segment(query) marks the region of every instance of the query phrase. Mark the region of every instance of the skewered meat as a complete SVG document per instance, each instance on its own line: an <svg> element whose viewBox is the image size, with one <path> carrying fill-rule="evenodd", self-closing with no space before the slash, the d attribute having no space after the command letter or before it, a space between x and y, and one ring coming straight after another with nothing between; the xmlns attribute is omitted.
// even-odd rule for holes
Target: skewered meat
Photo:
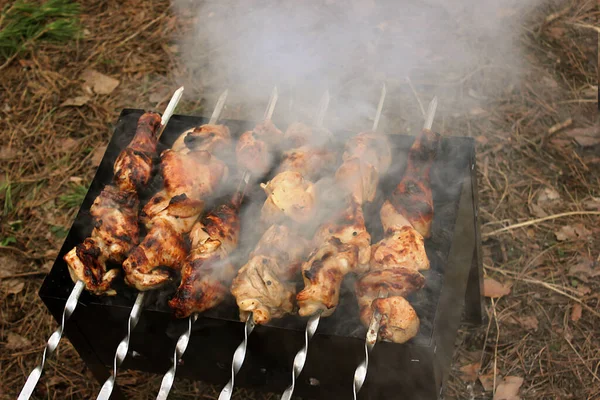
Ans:
<svg viewBox="0 0 600 400"><path fill-rule="evenodd" d="M272 166L274 158L274 149L278 147L283 139L283 134L269 119L256 125L254 129L246 132L241 135L236 146L236 153L238 166L257 176L262 176L266 174Z"/></svg>
<svg viewBox="0 0 600 400"><path fill-rule="evenodd" d="M187 254L188 249L183 235L191 230L194 223L203 210L205 199L214 192L219 184L226 179L228 172L227 166L211 152L215 151L224 152L230 142L229 129L220 125L206 125L183 132L176 141L176 150L170 149L163 152L161 156L161 168L165 189L156 194L143 209L143 221L150 230L140 245L135 248L123 264L126 275L125 282L141 291L158 288L168 282L175 272L179 270Z"/></svg>
<svg viewBox="0 0 600 400"><path fill-rule="evenodd" d="M205 124L197 127L192 128L182 133L174 143L172 147L172 150L181 154L186 154L190 152L198 152L205 151L216 155L228 150L230 145L231 139L229 128L224 125Z"/></svg>
<svg viewBox="0 0 600 400"><path fill-rule="evenodd" d="M389 144L386 138L373 132L363 132L350 139L347 143L343 157L344 161L337 171L335 177L339 187L347 193L348 204L341 218L335 219L322 225L317 232L314 238L315 247L308 260L302 267L305 287L297 296L300 315L306 316L321 312L323 316L329 316L334 312L339 301L339 294L343 277L350 272L361 273L367 269L371 255L371 237L366 229L362 207L363 202L373 201L375 197L380 175L388 171L391 161L391 153Z"/></svg>
<svg viewBox="0 0 600 400"><path fill-rule="evenodd" d="M329 316L334 312L339 300L339 294L343 277L350 272L362 272L368 265L371 253L370 242L370 235L366 229L362 208L357 200L351 197L348 206L339 218L321 226L314 238L314 244L316 248L310 255L308 260L302 266L305 287L297 296L300 316L307 316L322 311L324 316Z"/></svg>
<svg viewBox="0 0 600 400"><path fill-rule="evenodd" d="M314 147L309 145L299 147L289 150L283 153L283 157L281 162L278 167L277 172L280 173L288 171L292 171L300 173L304 178L313 180L320 176L325 175L335 160L336 156L332 150L325 148Z"/></svg>
<svg viewBox="0 0 600 400"><path fill-rule="evenodd" d="M351 194L361 204L374 201L379 181L379 174L377 170L373 165L364 163L357 157L352 157L343 162L336 172L335 176L336 180L343 189Z"/></svg>
<svg viewBox="0 0 600 400"><path fill-rule="evenodd" d="M316 127L312 127L300 122L295 122L290 124L285 133L284 138L290 148L297 148L309 145L312 147L324 147L332 138L331 132L324 128Z"/></svg>
<svg viewBox="0 0 600 400"><path fill-rule="evenodd" d="M338 168L336 175L336 180L342 188L351 193L362 204L373 201L375 197L380 177L386 173L391 163L391 147L386 137L374 132L362 132L352 138L347 142L343 156L344 163Z"/></svg>
<svg viewBox="0 0 600 400"><path fill-rule="evenodd" d="M201 213L205 198L213 193L221 182L227 179L228 169L224 162L220 160L205 150L189 152L185 154L168 149L161 154L161 166L165 189L153 197L142 210L144 218L151 219L168 206L171 199L179 198L178 204L179 208L188 207L194 210L199 208Z"/></svg>
<svg viewBox="0 0 600 400"><path fill-rule="evenodd" d="M155 113L145 113L139 118L136 130L136 134L128 146L120 153L115 162L114 167L114 182L119 189L125 191L136 191L146 186L151 178L154 158L156 157L156 150L157 140L156 135L161 122L161 117Z"/></svg>
<svg viewBox="0 0 600 400"><path fill-rule="evenodd" d="M391 147L389 142L385 135L370 131L366 131L354 136L346 143L343 159L346 160L356 157L363 163L371 165L376 168L380 175L384 175L390 167L392 158L391 153Z"/></svg>
<svg viewBox="0 0 600 400"><path fill-rule="evenodd" d="M137 220L137 214L139 203L136 192L119 191L115 186L106 186L99 196L95 200L90 210L90 212L94 220L94 228L90 237L67 253L64 258L68 265L71 277L74 281L81 280L85 282L87 290L95 294L102 294L113 295L117 293L110 288L113 282L119 274L119 269L107 270L106 262L111 261L117 263L121 263L132 247L138 243L139 230Z"/></svg>
<svg viewBox="0 0 600 400"><path fill-rule="evenodd" d="M270 181L266 184L260 184L267 194L267 198L261 210L261 220L266 224L282 223L286 218L301 224L309 222L315 215L316 196L313 183L305 179L300 172L287 171L278 174Z"/></svg>
<svg viewBox="0 0 600 400"><path fill-rule="evenodd" d="M262 236L254 251L251 253L249 261L241 268L231 286L231 293L235 296L240 312L240 320L245 321L252 312L255 324L265 324L273 318L279 318L293 311L293 301L295 290L292 280L299 269L307 244L306 240L299 236L288 227L283 225L272 225Z"/></svg>
<svg viewBox="0 0 600 400"><path fill-rule="evenodd" d="M195 207L191 206L185 194L170 198L162 196L163 201L168 203L167 207L155 215L148 225L151 227L142 242L132 250L128 257L123 263L126 283L141 291L157 288L166 283L178 269L188 253L188 246L183 236L184 233L189 232L203 208L203 202L197 202Z"/></svg>
<svg viewBox="0 0 600 400"><path fill-rule="evenodd" d="M211 308L222 302L228 292L229 285L234 276L236 271L229 257L231 253L237 246L240 227L240 223L238 214L239 202L234 201L230 204L224 204L211 211L195 224L190 233L191 244L192 248L182 268L181 274L182 278L181 283L174 297L169 303L177 318L183 318L195 313L199 313Z"/></svg>
<svg viewBox="0 0 600 400"><path fill-rule="evenodd" d="M439 135L425 129L415 141L409 152L407 169L405 175L389 200L384 203L380 211L380 216L386 237L373 246L369 270L356 282L356 290L362 322L368 326L375 310L382 316L379 334L381 339L402 343L415 336L419 328L419 320L414 309L404 298L415 291L421 289L425 282L424 276L419 272L430 268L424 244L424 236L430 235L433 212L433 202L429 179L429 172L437 151L437 147L440 139ZM390 297L380 299L381 295Z"/></svg>
<svg viewBox="0 0 600 400"><path fill-rule="evenodd" d="M398 211L400 213L406 217L419 233L425 238L430 238L431 225L433 217L433 202L430 184L430 170L434 159L436 155L440 139L440 135L429 130L424 129L414 142L409 152L406 170L405 174L402 180L396 188L391 198L391 202Z"/></svg>
<svg viewBox="0 0 600 400"><path fill-rule="evenodd" d="M117 269L108 270L107 262L121 263L129 252L139 241L138 213L139 203L136 191L145 186L151 178L156 148L157 135L162 117L154 113L145 113L139 119L134 137L127 147L118 156L114 165L114 186L108 184L95 200L90 210L94 227L90 237L67 253L64 258L68 266L71 278L75 281L82 280L87 290L97 295L115 295L116 291L111 288L112 284L121 272Z"/></svg>
<svg viewBox="0 0 600 400"><path fill-rule="evenodd" d="M420 325L420 321L414 309L405 298L398 296L393 296L385 298L378 298L365 306L365 312L361 312L361 321L368 327L374 311L382 315L378 337L383 340L398 343L403 343L414 337L418 332Z"/></svg>

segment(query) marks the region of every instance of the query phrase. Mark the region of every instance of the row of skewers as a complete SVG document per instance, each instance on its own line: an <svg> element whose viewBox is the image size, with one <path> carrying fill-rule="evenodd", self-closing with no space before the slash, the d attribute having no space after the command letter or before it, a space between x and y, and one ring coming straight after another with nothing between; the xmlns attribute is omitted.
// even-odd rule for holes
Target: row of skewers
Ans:
<svg viewBox="0 0 600 400"><path fill-rule="evenodd" d="M181 282L169 304L178 318L188 318L188 330L177 340L172 367L165 373L157 399L166 399L172 386L177 366L187 347L192 326L199 314L220 304L230 293L235 297L245 329L244 341L234 354L231 379L220 394L219 400L231 399L235 377L244 362L248 337L255 326L294 312L296 302L300 316L308 317L305 346L296 356L292 370L292 382L281 398L290 399L307 357L308 344L317 329L320 318L332 315L338 304L341 285L345 275L352 273L360 276L355 287L362 321L368 327L366 357L355 373L355 397L365 379L369 352L377 338L402 343L416 336L420 321L405 297L424 286L425 279L419 271L430 268L424 247L424 238L429 237L433 211L429 172L440 136L430 131L435 105L430 108L428 122L410 150L405 176L381 209L380 215L386 238L372 246L361 206L374 200L380 179L390 167L392 155L385 135L376 132L385 96L384 86L372 130L353 136L346 144L341 164L334 174L337 192L330 200L316 182L334 168L336 154L331 149L332 134L322 126L329 100L328 92L323 96L312 126L293 122L284 133L271 122L278 95L274 88L262 122L239 138L235 150L238 169L244 172L237 189L229 199L207 211L206 205L229 177L229 169L222 157L231 145L230 129L218 123L228 92L220 97L209 123L182 133L171 147L160 154L160 169L165 188L154 195L139 212L139 192L146 189L155 170L157 142L181 95L182 87L175 95L162 118L153 112L140 116L135 137L115 160L113 183L105 187L89 211L95 223L91 236L64 256L76 288L67 302L58 340L83 288L97 295L115 295L113 284L121 272L119 268L108 269L110 263L122 265L125 282L140 291L128 321L128 333L116 350L112 376L105 382L97 398L110 399L120 365L127 355L130 335L140 317L145 293L163 286L180 272ZM245 264L237 271L231 256L237 247L241 227L239 211L247 188L268 172L277 158L282 159L272 180L260 184L268 196L261 210L261 222L267 228ZM28 399L41 375L46 351L41 366L32 372L19 398ZM316 214L326 201L344 204L329 204L336 212L324 219ZM305 288L297 294L293 282L298 273L302 274ZM148 232L143 239L139 238L142 223ZM322 220L315 232L314 220Z"/></svg>

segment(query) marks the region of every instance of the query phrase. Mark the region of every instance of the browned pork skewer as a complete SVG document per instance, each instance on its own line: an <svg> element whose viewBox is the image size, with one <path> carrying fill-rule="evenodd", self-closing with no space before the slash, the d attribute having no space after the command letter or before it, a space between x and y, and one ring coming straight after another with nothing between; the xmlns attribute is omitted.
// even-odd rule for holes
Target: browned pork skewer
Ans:
<svg viewBox="0 0 600 400"><path fill-rule="evenodd" d="M401 343L405 342L417 334L419 326L418 316L404 298L413 292L424 287L425 279L419 271L429 269L429 261L425 252L424 237L429 237L433 216L433 202L429 178L429 173L436 154L440 136L425 128L410 148L405 175L392 194L391 201L386 201L381 209L380 216L386 237L373 246L369 270L357 281L356 290L360 308L361 319L365 325L369 325L375 310L382 316L379 333L381 339ZM384 292L388 295L380 298Z"/></svg>
<svg viewBox="0 0 600 400"><path fill-rule="evenodd" d="M226 126L216 124L228 95L226 90L220 97L209 123L182 133L175 142L172 149L165 150L161 155L161 171L164 183L164 189L151 198L142 211L144 220L149 230L145 238L137 247L133 248L123 265L126 283L142 291L152 290L160 287L169 281L173 273L179 270L189 250L184 237L191 229L204 208L205 200L216 191L219 185L227 178L228 170L226 164L217 157L231 145L231 138L229 130Z"/></svg>
<svg viewBox="0 0 600 400"><path fill-rule="evenodd" d="M120 273L119 269L107 270L107 261L121 263L129 252L139 241L138 213L139 203L137 191L147 185L152 175L153 166L156 155L157 136L161 123L160 115L148 112L139 118L135 135L131 142L118 156L114 165L114 185L107 185L95 200L90 210L94 223L94 227L91 236L76 246L63 257L68 265L71 278L75 281L84 281L86 290L98 295L113 295L117 292L111 286Z"/></svg>
<svg viewBox="0 0 600 400"><path fill-rule="evenodd" d="M380 176L386 173L391 161L390 147L385 136L374 132L363 132L350 139L347 144L343 157L344 161L335 174L338 185L348 194L344 198L347 203L346 207L338 216L323 224L319 229L313 240L313 251L302 267L305 287L297 296L300 316L310 316L319 313L326 317L334 312L338 304L340 287L344 276L351 272L358 273L364 272L368 267L371 251L371 237L366 228L362 207L364 203L374 200Z"/></svg>
<svg viewBox="0 0 600 400"><path fill-rule="evenodd" d="M248 261L239 271L231 286L231 292L236 298L240 313L240 320L245 321L252 316L254 323L265 324L273 318L279 318L293 311L294 303L295 287L292 282L299 269L302 258L306 255L307 241L294 231L299 227L311 221L316 211L316 195L312 179L316 179L324 171L322 167L334 160L336 154L322 147L314 147L308 143L316 142L321 144L330 138L328 131L314 128L298 123L292 123L286 132L285 140L301 147L285 152L276 176L266 184L261 185L268 195L262 209L261 220L270 225L251 254ZM314 137L317 133L321 139Z"/></svg>

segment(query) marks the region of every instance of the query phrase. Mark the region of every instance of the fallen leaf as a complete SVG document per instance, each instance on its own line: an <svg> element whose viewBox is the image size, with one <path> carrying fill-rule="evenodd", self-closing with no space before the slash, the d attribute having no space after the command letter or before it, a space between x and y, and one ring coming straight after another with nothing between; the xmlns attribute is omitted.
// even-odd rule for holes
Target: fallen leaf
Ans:
<svg viewBox="0 0 600 400"><path fill-rule="evenodd" d="M491 373L489 374L481 375L479 376L479 380L483 387L484 391L488 392L493 390L494 386L494 375L495 374ZM497 382L502 378L498 375L496 378Z"/></svg>
<svg viewBox="0 0 600 400"><path fill-rule="evenodd" d="M477 137L476 136L476 140L479 144L486 145L489 141L489 140L485 135L481 135Z"/></svg>
<svg viewBox="0 0 600 400"><path fill-rule="evenodd" d="M2 283L2 287L7 294L11 294L15 295L20 293L24 288L25 284L22 280L14 279L7 279Z"/></svg>
<svg viewBox="0 0 600 400"><path fill-rule="evenodd" d="M600 126L591 126L584 128L578 128L572 129L566 132L567 136L573 138L580 146L585 147L589 147L594 146L600 144Z"/></svg>
<svg viewBox="0 0 600 400"><path fill-rule="evenodd" d="M583 202L583 207L587 210L596 210L600 211L600 198L594 197L592 197L592 198Z"/></svg>
<svg viewBox="0 0 600 400"><path fill-rule="evenodd" d="M31 342L21 335L16 334L10 331L7 335L7 341L6 348L12 350L22 349L31 345Z"/></svg>
<svg viewBox="0 0 600 400"><path fill-rule="evenodd" d="M485 115L488 114L488 111L480 107L474 107L469 111L470 115L475 116Z"/></svg>
<svg viewBox="0 0 600 400"><path fill-rule="evenodd" d="M576 289L579 294L583 296L587 295L591 293L591 289L590 287L585 285L579 284Z"/></svg>
<svg viewBox="0 0 600 400"><path fill-rule="evenodd" d="M496 391L494 395L493 400L521 400L518 394L520 388L524 382L524 378L513 376L506 376L498 385Z"/></svg>
<svg viewBox="0 0 600 400"><path fill-rule="evenodd" d="M559 86L556 80L548 76L544 76L540 81L548 87L553 89L557 89Z"/></svg>
<svg viewBox="0 0 600 400"><path fill-rule="evenodd" d="M559 231L555 232L555 235L558 241L572 240L580 238L586 239L590 236L591 232L584 227L583 224L577 224L572 226L568 225L561 227Z"/></svg>
<svg viewBox="0 0 600 400"><path fill-rule="evenodd" d="M52 387L55 386L56 386L66 382L65 381L61 376L52 376L47 382L48 386Z"/></svg>
<svg viewBox="0 0 600 400"><path fill-rule="evenodd" d="M91 161L94 166L98 166L102 160L106 151L107 146L99 146L94 150L92 155L91 157Z"/></svg>
<svg viewBox="0 0 600 400"><path fill-rule="evenodd" d="M69 137L68 138L62 139L60 143L60 147L64 152L68 152L72 150L76 147L79 142L80 141Z"/></svg>
<svg viewBox="0 0 600 400"><path fill-rule="evenodd" d="M559 27L552 27L548 29L547 30L548 35L555 39L559 39L565 34L566 30L565 28Z"/></svg>
<svg viewBox="0 0 600 400"><path fill-rule="evenodd" d="M483 292L485 297L495 298L499 298L505 295L509 295L511 291L510 287L503 284L491 278L484 278L484 288Z"/></svg>
<svg viewBox="0 0 600 400"><path fill-rule="evenodd" d="M4 147L0 147L0 161L10 160L16 158L17 156L17 149L13 147L7 146L2 146Z"/></svg>
<svg viewBox="0 0 600 400"><path fill-rule="evenodd" d="M98 94L109 94L113 92L115 88L120 84L119 80L113 78L103 74L95 70L91 69L86 69L81 76L87 86L91 87L94 92Z"/></svg>
<svg viewBox="0 0 600 400"><path fill-rule="evenodd" d="M79 96L65 100L60 106L75 106L77 107L85 105L91 98L87 96L83 95L84 96Z"/></svg>
<svg viewBox="0 0 600 400"><path fill-rule="evenodd" d="M590 259L584 258L583 257L579 259L578 263L570 267L567 275L573 277L577 278L584 282L588 282L590 278L594 278L600 276L600 267L594 268L594 261Z"/></svg>
<svg viewBox="0 0 600 400"><path fill-rule="evenodd" d="M478 373L481 367L480 361L475 363L469 364L462 367L460 369L462 377L465 382L475 382L477 379Z"/></svg>
<svg viewBox="0 0 600 400"><path fill-rule="evenodd" d="M531 214L539 218L542 218L548 216L548 215L544 210L542 207L537 204L532 203L529 206Z"/></svg>
<svg viewBox="0 0 600 400"><path fill-rule="evenodd" d="M83 180L83 178L75 176L73 176L69 178L69 181L77 184L81 184Z"/></svg>
<svg viewBox="0 0 600 400"><path fill-rule="evenodd" d="M539 326L539 322L537 318L534 316L524 316L522 317L515 317L516 319L522 327L528 330L532 330L537 331Z"/></svg>
<svg viewBox="0 0 600 400"><path fill-rule="evenodd" d="M577 303L573 306L570 317L571 321L576 322L581 318L582 314L582 306L578 303Z"/></svg>
<svg viewBox="0 0 600 400"><path fill-rule="evenodd" d="M545 188L539 192L537 199L537 204L542 207L555 204L560 202L560 195L555 189L551 188Z"/></svg>

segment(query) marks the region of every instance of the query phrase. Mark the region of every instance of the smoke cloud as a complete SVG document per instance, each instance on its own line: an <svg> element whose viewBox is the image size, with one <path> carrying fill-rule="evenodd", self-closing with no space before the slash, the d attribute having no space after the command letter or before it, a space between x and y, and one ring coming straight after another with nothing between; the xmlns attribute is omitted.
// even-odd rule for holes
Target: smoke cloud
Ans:
<svg viewBox="0 0 600 400"><path fill-rule="evenodd" d="M441 101L440 113L450 112L460 89L459 81L470 74L491 69L502 70L504 74L491 74L482 87L475 88L474 104L492 95L497 88L518 82L521 59L519 44L520 25L530 9L542 0L325 0L279 1L252 0L242 1L206 1L174 0L174 7L179 16L193 20L193 30L183 40L180 47L188 73L186 88L201 88L203 96L213 96L226 87L230 88L230 104L238 104L258 119L272 87L278 84L283 96L275 114L287 118L310 118L322 92L327 88L332 92L332 108L327 120L331 128L365 123L364 119L373 119L381 83L385 81L392 93L397 87L410 94L405 78L409 76L419 90L433 89Z"/></svg>

